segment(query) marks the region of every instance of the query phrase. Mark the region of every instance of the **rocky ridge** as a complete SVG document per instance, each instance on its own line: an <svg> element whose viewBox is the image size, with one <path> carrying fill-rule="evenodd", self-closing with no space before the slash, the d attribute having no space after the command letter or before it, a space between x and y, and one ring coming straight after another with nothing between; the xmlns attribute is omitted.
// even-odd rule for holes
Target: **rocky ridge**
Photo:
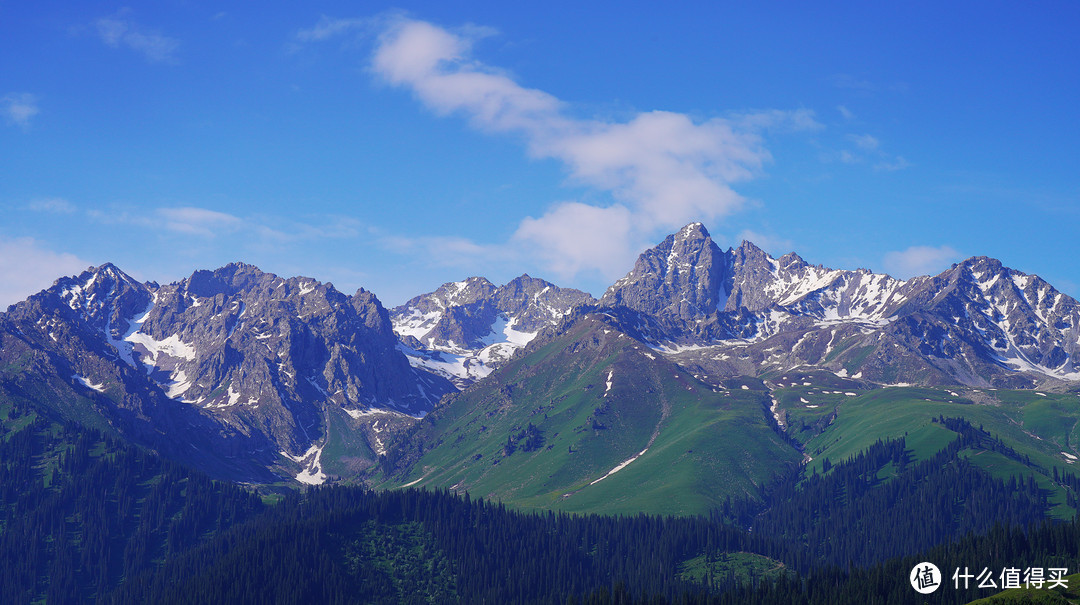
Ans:
<svg viewBox="0 0 1080 605"><path fill-rule="evenodd" d="M998 261L983 257L970 258L939 275L900 280L865 270L837 270L810 265L793 252L775 259L749 242L725 251L720 250L700 223L688 225L639 257L634 269L608 289L599 302L600 307L627 309L641 317L636 321L640 338L692 368L727 375L758 374L816 365L845 376L850 375L881 383L956 384L1029 388L1047 382L1080 380L1080 305L1041 279L1002 266Z"/></svg>
<svg viewBox="0 0 1080 605"><path fill-rule="evenodd" d="M304 481L318 484L328 476L319 459L335 424L351 427L352 466L369 464L383 448L378 427L427 414L442 395L455 389L447 380L411 365L399 349L388 314L374 295L361 289L351 297L307 277L284 279L243 264L232 264L214 271L198 271L174 285L141 284L109 263L57 281L54 286L9 309L3 354L10 367L19 367L19 359L10 359L23 347L53 362L54 368L37 372L55 389L92 399L110 427L131 432L131 415L157 427L166 416L198 417L198 430L182 429L149 442L204 439L215 442L222 456L248 457ZM22 347L7 347L7 341L21 338Z"/></svg>
<svg viewBox="0 0 1080 605"><path fill-rule="evenodd" d="M575 307L596 302L589 294L573 289L558 287L544 280L523 275L498 288L484 277L471 277L463 281L444 284L433 292L415 297L390 312L395 330L401 341L401 349L415 366L436 372L463 388L484 377L509 359L515 351L532 340L540 330L555 325Z"/></svg>

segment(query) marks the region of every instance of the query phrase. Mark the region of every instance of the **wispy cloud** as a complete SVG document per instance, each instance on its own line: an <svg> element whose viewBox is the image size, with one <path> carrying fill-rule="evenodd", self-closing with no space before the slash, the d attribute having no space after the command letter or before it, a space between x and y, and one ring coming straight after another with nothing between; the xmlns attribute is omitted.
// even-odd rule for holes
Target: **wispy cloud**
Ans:
<svg viewBox="0 0 1080 605"><path fill-rule="evenodd" d="M298 31L295 37L299 42L315 42L327 40L355 30L367 30L372 27L374 22L370 19L356 18L333 18L323 15L315 26Z"/></svg>
<svg viewBox="0 0 1080 605"><path fill-rule="evenodd" d="M931 275L939 273L953 263L960 259L960 253L948 245L938 247L924 246L914 246L902 251L894 251L886 253L883 260L883 266L889 274L899 278L904 279L919 275Z"/></svg>
<svg viewBox="0 0 1080 605"><path fill-rule="evenodd" d="M155 213L165 229L178 233L206 237L212 237L236 231L246 224L243 220L235 216L217 211L194 207L179 207L175 208L158 208Z"/></svg>
<svg viewBox="0 0 1080 605"><path fill-rule="evenodd" d="M860 149L866 151L876 151L880 146L879 140L871 135L867 134L858 135L850 134L846 138L857 146Z"/></svg>
<svg viewBox="0 0 1080 605"><path fill-rule="evenodd" d="M396 16L378 21L377 38L370 69L385 82L410 90L421 103L438 114L464 116L473 127L486 132L521 137L531 158L553 158L563 163L573 182L610 193L612 203L598 206L577 201L556 203L539 217L524 217L508 244L546 261L549 268L565 278L582 271L598 271L607 278L622 273L642 244L661 230L676 228L692 220L715 221L741 209L746 201L732 189L732 184L759 176L771 157L762 140L765 130L797 130L820 127L810 110L766 110L701 121L680 113L661 111L641 112L623 122L574 118L565 102L544 91L523 87L505 72L474 59L471 48L478 38L491 35L491 30L472 26L452 31L429 23ZM298 40L319 41L371 26L372 21L322 19L314 28L298 33Z"/></svg>
<svg viewBox="0 0 1080 605"><path fill-rule="evenodd" d="M161 207L139 212L119 208L88 210L87 214L91 219L104 224L130 225L142 228L163 236L170 235L201 238L205 240L229 237L238 238L247 245L265 245L270 246L308 241L357 237L362 229L359 222L349 217L337 216L314 217L315 222L306 222L278 216L260 215L243 217L213 209L191 206Z"/></svg>
<svg viewBox="0 0 1080 605"><path fill-rule="evenodd" d="M101 41L112 48L126 48L141 54L148 62L174 64L178 62L179 40L143 26L128 17L129 10L125 9L112 16L98 19L93 24L94 30Z"/></svg>
<svg viewBox="0 0 1080 605"><path fill-rule="evenodd" d="M910 167L911 163L902 156L891 156L881 160L874 164L874 169L880 171L893 171L902 170Z"/></svg>
<svg viewBox="0 0 1080 605"><path fill-rule="evenodd" d="M849 134L844 138L852 146L838 151L822 153L822 161L828 162L837 161L847 164L853 164L871 165L875 171L896 171L910 167L911 163L902 156L892 154L885 150L880 140L869 134Z"/></svg>
<svg viewBox="0 0 1080 605"><path fill-rule="evenodd" d="M503 246L478 244L466 238L447 236L429 236L413 237L397 235L380 235L376 240L379 246L389 251L404 255L419 256L429 259L433 265L464 268L473 268L481 259L502 257L509 252Z"/></svg>
<svg viewBox="0 0 1080 605"><path fill-rule="evenodd" d="M92 264L72 254L55 252L46 248L39 242L31 238L4 239L0 237L0 311L51 285L58 276L78 273Z"/></svg>
<svg viewBox="0 0 1080 605"><path fill-rule="evenodd" d="M33 200L26 205L26 209L38 212L42 212L56 214L74 214L77 210L76 206L63 198L57 198L42 198Z"/></svg>
<svg viewBox="0 0 1080 605"><path fill-rule="evenodd" d="M36 96L29 93L9 93L0 98L0 111L7 122L25 129L30 127L31 119L39 113L39 109Z"/></svg>

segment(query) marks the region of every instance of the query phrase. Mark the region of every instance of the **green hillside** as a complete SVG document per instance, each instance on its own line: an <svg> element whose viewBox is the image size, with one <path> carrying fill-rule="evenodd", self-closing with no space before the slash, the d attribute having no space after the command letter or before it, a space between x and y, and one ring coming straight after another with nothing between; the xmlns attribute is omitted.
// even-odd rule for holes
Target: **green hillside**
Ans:
<svg viewBox="0 0 1080 605"><path fill-rule="evenodd" d="M529 352L433 412L398 450L409 450L428 443L433 445L383 484L447 487L529 509L551 508L576 512L688 514L703 513L718 505L725 496L753 495L774 475L797 464L802 455L773 430L767 419L766 400L760 390L714 387L692 376L592 314L581 319L558 337Z"/></svg>
<svg viewBox="0 0 1080 605"><path fill-rule="evenodd" d="M1042 488L1051 492L1052 516L1070 519L1076 512L1075 500L1070 498L1059 476L1079 473L1080 441L1080 398L1076 394L960 387L890 387L837 392L833 387L816 385L812 384L774 390L781 410L787 412L792 435L804 442L806 454L812 458L806 472L821 471L826 459L834 463L858 454L878 440L904 437L914 460L926 460L945 446L957 436L933 420L942 417L962 418L992 434L1017 455L1011 458L994 452L973 452L969 460L1000 478L1034 478Z"/></svg>
<svg viewBox="0 0 1080 605"><path fill-rule="evenodd" d="M465 391L445 401L392 448L373 483L384 487L407 486L441 487L498 500L522 509L552 509L579 512L685 514L706 513L729 497L757 499L769 480L805 461L804 477L863 452L880 440L904 438L912 461L928 460L957 437L936 419L961 418L993 436L995 448L969 449L959 455L1000 479L1033 480L1048 494L1052 517L1069 518L1076 513L1076 487L1066 487L1080 456L1080 397L1073 393L944 387L881 387L821 370L729 379L692 375L611 325L603 314L589 314ZM775 413L787 435L776 429Z"/></svg>

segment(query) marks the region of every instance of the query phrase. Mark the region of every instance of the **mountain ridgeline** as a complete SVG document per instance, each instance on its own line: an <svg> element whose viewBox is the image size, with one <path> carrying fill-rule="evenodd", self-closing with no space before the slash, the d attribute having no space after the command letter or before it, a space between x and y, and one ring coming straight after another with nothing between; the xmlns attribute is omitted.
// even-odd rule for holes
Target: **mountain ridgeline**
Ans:
<svg viewBox="0 0 1080 605"><path fill-rule="evenodd" d="M327 472L353 473L374 459L381 446L372 424L407 423L429 411L441 396L454 388L446 379L412 367L398 350L389 315L372 293L361 290L350 296L308 278L283 279L248 265L233 264L214 271L199 271L175 284L138 283L111 264L91 269L78 276L58 280L54 286L10 308L0 320L4 397L43 404L64 417L120 434L220 476L251 481L271 481L283 474L308 482L323 482ZM324 470L321 453L328 444L340 454Z"/></svg>
<svg viewBox="0 0 1080 605"><path fill-rule="evenodd" d="M906 575L915 562L1077 567L1079 524L1042 522L1076 519L1080 493L1080 304L1047 283L983 257L969 258L938 275L899 280L881 274L814 267L793 253L775 259L750 243L722 251L701 224L693 222L648 251L599 298L525 275L500 286L478 276L450 283L389 310L366 289L348 295L308 277L283 278L240 263L198 272L173 284L140 283L110 263L67 278L0 313L0 591L6 602L493 602L564 603L907 602L913 594ZM974 588L940 593L941 602L961 603L990 594Z"/></svg>
<svg viewBox="0 0 1080 605"><path fill-rule="evenodd" d="M174 284L141 283L109 264L66 278L0 314L0 397L131 440L218 477L259 483L316 484L338 480L465 489L527 507L686 513L706 511L728 496L751 495L772 476L829 458L854 455L872 443L847 432L875 414L890 418L873 439L925 433L927 442L945 447L930 420L946 411L996 427L1015 447L1036 455L1045 478L1054 464L1072 465L1080 442L1074 406L1080 373L1080 304L1040 279L977 256L938 275L902 280L864 270L835 270L809 264L793 253L775 259L749 242L722 251L700 223L692 223L641 255L630 272L610 286L601 298L525 275L499 287L481 276L450 283L388 311L370 291L346 294L308 277L282 278L242 263L198 272Z"/></svg>

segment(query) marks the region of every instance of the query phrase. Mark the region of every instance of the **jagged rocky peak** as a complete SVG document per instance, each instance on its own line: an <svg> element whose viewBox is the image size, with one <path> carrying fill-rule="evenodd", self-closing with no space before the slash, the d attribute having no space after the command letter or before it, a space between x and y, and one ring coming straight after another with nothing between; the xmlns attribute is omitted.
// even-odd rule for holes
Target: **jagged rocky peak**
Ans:
<svg viewBox="0 0 1080 605"><path fill-rule="evenodd" d="M743 307L755 311L767 308L776 302L774 289L769 287L776 281L776 274L780 265L764 251L749 241L744 240L739 247L731 250L732 280L727 310ZM784 266L789 269L799 270L806 267L806 263L793 253L781 258L786 259Z"/></svg>
<svg viewBox="0 0 1080 605"><path fill-rule="evenodd" d="M482 347L500 318L515 330L532 332L545 325L554 324L574 306L594 301L589 294L574 289L560 288L549 282L525 274L498 288L484 277L471 277L461 281L444 284L433 292L415 297L404 304L393 309L391 313L396 331L411 346L421 346L453 350Z"/></svg>
<svg viewBox="0 0 1080 605"><path fill-rule="evenodd" d="M498 311L513 321L513 326L517 331L533 333L547 326L557 324L559 320L577 306L595 303L595 299L588 293L572 288L561 288L545 280L523 274L497 289L495 296L495 305Z"/></svg>
<svg viewBox="0 0 1080 605"><path fill-rule="evenodd" d="M729 263L726 254L717 246L701 223L691 223L668 237L657 246L642 253L629 273L609 287L600 301L600 306L624 306L646 313L674 318L685 321L706 316L724 308L728 297Z"/></svg>
<svg viewBox="0 0 1080 605"><path fill-rule="evenodd" d="M150 300L150 292L148 286L137 281L111 263L106 263L98 267L90 267L77 276L59 278L52 287L32 296L14 307L34 307L52 313L61 307L66 307L95 328L122 334L127 328L127 318L136 312L147 307Z"/></svg>
<svg viewBox="0 0 1080 605"><path fill-rule="evenodd" d="M390 312L394 328L412 364L442 374L462 388L484 376L511 357L516 350L533 339L540 330L555 325L576 306L596 302L590 294L574 289L561 288L549 282L524 274L497 288L483 277L471 277L462 281L445 284L433 292L415 297Z"/></svg>
<svg viewBox="0 0 1080 605"><path fill-rule="evenodd" d="M497 287L484 277L473 276L462 281L443 284L434 293L433 299L438 301L445 306L464 306L490 297Z"/></svg>
<svg viewBox="0 0 1080 605"><path fill-rule="evenodd" d="M215 270L197 270L188 278L184 284L186 291L196 297L213 297L219 294L230 296L250 287L260 278L266 274L254 266L241 263L232 263Z"/></svg>

